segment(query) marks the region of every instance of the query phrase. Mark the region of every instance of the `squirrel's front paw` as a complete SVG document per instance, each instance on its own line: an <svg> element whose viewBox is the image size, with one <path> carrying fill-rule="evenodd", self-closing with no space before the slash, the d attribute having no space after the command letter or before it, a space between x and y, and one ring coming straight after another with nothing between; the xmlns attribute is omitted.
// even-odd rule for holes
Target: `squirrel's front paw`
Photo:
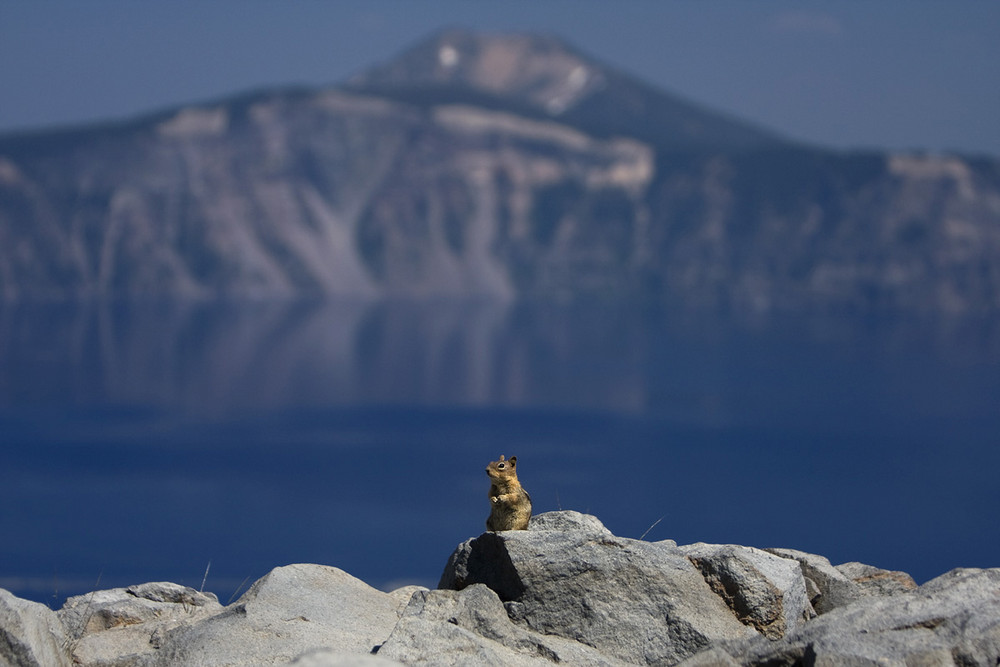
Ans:
<svg viewBox="0 0 1000 667"><path fill-rule="evenodd" d="M497 496L491 496L490 499L493 504L496 504L500 502L500 498Z"/></svg>

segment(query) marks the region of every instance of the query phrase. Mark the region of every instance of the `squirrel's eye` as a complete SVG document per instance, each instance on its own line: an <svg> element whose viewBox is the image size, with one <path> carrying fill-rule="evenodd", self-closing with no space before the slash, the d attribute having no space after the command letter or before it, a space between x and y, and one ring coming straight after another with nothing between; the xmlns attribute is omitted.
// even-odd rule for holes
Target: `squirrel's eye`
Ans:
<svg viewBox="0 0 1000 667"><path fill-rule="evenodd" d="M504 469L505 468L505 464L502 463L498 465L499 470L500 469Z"/></svg>

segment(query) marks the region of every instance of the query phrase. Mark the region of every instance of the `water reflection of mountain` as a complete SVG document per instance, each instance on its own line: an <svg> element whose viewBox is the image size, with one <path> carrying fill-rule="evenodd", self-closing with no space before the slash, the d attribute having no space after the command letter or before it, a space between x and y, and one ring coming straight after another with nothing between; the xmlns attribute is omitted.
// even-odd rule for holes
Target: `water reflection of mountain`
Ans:
<svg viewBox="0 0 1000 667"><path fill-rule="evenodd" d="M0 400L6 407L53 402L86 405L146 405L213 413L244 409L370 405L482 406L583 409L655 414L707 423L753 414L747 398L767 403L772 387L784 402L797 395L788 385L821 386L823 391L801 396L799 408L820 410L822 400L855 402L875 399L880 387L851 382L880 368L887 384L909 371L922 374L972 366L994 369L1000 353L1000 336L994 321L901 319L874 321L828 314L794 318L754 318L629 305L507 305L495 303L454 303L208 302L168 301L127 303L86 302L9 305L0 310Z"/></svg>
<svg viewBox="0 0 1000 667"><path fill-rule="evenodd" d="M639 536L662 515L656 538L789 547L908 571L922 581L956 566L993 566L998 544L993 526L1000 417L1000 337L996 321L857 318L828 314L759 318L625 305L361 304L270 302L80 303L3 305L0 318L0 533L9 537L0 548L0 584L35 599L92 589L101 572L103 587L164 579L197 586L212 561L210 588L228 597L246 576L261 576L278 563L311 562L334 564L374 584L402 578L432 586L454 544L482 530L486 500L482 465L500 453L518 454L539 510L569 508L594 512L620 534ZM423 490L415 494L414 465Z"/></svg>

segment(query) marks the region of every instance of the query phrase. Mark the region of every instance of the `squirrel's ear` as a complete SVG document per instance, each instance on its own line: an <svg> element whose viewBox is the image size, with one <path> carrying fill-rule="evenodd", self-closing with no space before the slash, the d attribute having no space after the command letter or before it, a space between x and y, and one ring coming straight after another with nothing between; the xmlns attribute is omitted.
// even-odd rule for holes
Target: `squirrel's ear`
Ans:
<svg viewBox="0 0 1000 667"><path fill-rule="evenodd" d="M512 456L509 460L509 462L512 466L516 466L516 462L517 458L516 456Z"/></svg>
<svg viewBox="0 0 1000 667"><path fill-rule="evenodd" d="M499 461L504 461L505 459L504 455L501 454L499 458Z"/></svg>

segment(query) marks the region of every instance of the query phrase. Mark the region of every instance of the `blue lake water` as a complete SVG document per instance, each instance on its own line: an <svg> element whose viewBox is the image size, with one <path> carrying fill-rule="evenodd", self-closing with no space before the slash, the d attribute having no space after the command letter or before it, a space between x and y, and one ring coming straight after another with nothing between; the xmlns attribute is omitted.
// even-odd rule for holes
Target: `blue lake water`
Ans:
<svg viewBox="0 0 1000 667"><path fill-rule="evenodd" d="M787 547L907 571L920 582L958 566L1000 566L1000 483L1000 323L996 320L832 315L750 317L628 305L518 306L453 304L207 303L86 303L0 305L0 588L56 606L70 593L165 579L213 591L225 602L273 567L296 562L332 564L386 590L407 583L434 585L455 545L482 532L488 510L485 464L501 454L518 456L520 476L539 512L563 508L593 513L618 535L636 537Z"/></svg>

